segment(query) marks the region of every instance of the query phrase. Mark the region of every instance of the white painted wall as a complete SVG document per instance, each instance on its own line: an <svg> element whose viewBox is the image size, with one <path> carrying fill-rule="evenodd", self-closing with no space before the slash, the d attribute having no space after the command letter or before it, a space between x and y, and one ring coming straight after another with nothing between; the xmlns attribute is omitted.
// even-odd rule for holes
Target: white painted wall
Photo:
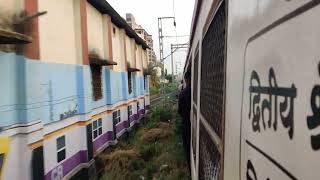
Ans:
<svg viewBox="0 0 320 180"><path fill-rule="evenodd" d="M137 57L136 52L136 45L135 40L131 38L130 40L131 42L131 48L133 59L132 67L136 68L136 61Z"/></svg>
<svg viewBox="0 0 320 180"><path fill-rule="evenodd" d="M112 118L113 118L112 114L109 114L103 117L102 118L103 134L104 134L109 131L113 131L113 127Z"/></svg>
<svg viewBox="0 0 320 180"><path fill-rule="evenodd" d="M22 11L24 10L24 4L25 0L0 0L0 22L4 19L10 19L14 14L18 14Z"/></svg>
<svg viewBox="0 0 320 180"><path fill-rule="evenodd" d="M132 105L132 114L137 114L137 102L133 102L129 104Z"/></svg>
<svg viewBox="0 0 320 180"><path fill-rule="evenodd" d="M119 39L120 45L119 49L120 57L120 64L118 64L119 67L121 71L126 71L127 69L126 70L126 65L127 61L126 63L125 52L125 37L127 36L124 29L120 29L120 35Z"/></svg>
<svg viewBox="0 0 320 180"><path fill-rule="evenodd" d="M145 96L145 103L146 107L148 105L150 105L150 96L148 95L149 96Z"/></svg>
<svg viewBox="0 0 320 180"><path fill-rule="evenodd" d="M31 180L31 150L27 145L28 140L27 136L23 135L18 135L20 136L14 136L9 139L11 139L10 143L9 152L7 157L5 169L1 172L5 173L3 174L3 178L4 180L8 179L13 180L21 180L19 179Z"/></svg>
<svg viewBox="0 0 320 180"><path fill-rule="evenodd" d="M86 5L87 9L87 18L88 38L88 46L89 52L94 51L102 58L106 58L105 56L107 47L105 47L107 41L105 38L104 32L105 28L103 26L104 22L103 21L103 15L96 9L90 4L87 1Z"/></svg>
<svg viewBox="0 0 320 180"><path fill-rule="evenodd" d="M134 61L135 57L134 46L134 40L126 35L125 37L126 43L126 47L127 61L130 63L131 67L134 67L135 63Z"/></svg>
<svg viewBox="0 0 320 180"><path fill-rule="evenodd" d="M39 11L47 11L48 13L39 19L39 27L40 49L40 58L42 61L54 63L73 64L82 63L82 59L77 59L76 44L76 34L75 27L80 28L80 24L76 20L74 13L74 1L69 0L65 1L40 0L38 3Z"/></svg>
<svg viewBox="0 0 320 180"><path fill-rule="evenodd" d="M113 31L112 34L112 41L113 57L113 61L117 62L119 64L114 66L113 65L113 70L117 71L121 71L125 68L123 67L124 61L122 53L123 54L124 54L123 47L123 42L121 42L122 38L122 32L118 27L113 24L113 28L115 29L115 34Z"/></svg>
<svg viewBox="0 0 320 180"><path fill-rule="evenodd" d="M140 45L135 46L137 47L136 52L136 67L142 71L138 71L137 74L138 75L143 75L142 70L143 72L143 66L142 61L143 63L142 55L143 57L142 52L142 46Z"/></svg>
<svg viewBox="0 0 320 180"><path fill-rule="evenodd" d="M109 15L105 14L103 16L103 23L102 21L103 25L103 34L104 38L103 38L105 57L106 58L109 60L112 60L111 56L112 50L110 46L111 46L112 40L112 31L111 33L111 37L108 32L113 30L108 27L112 27L111 18ZM109 39L111 39L110 43L109 40Z"/></svg>
<svg viewBox="0 0 320 180"><path fill-rule="evenodd" d="M69 158L81 150L85 150L87 149L87 145L86 140L87 140L86 135L86 127L84 126L80 126L70 130L65 132L65 133L46 140L44 142L44 149L45 169L45 174L49 173L48 172L56 167L63 162L62 160L59 164L57 161L57 152L56 139L64 135L65 135L66 143L66 158L65 160Z"/></svg>
<svg viewBox="0 0 320 180"><path fill-rule="evenodd" d="M147 68L148 64L148 59L147 50L142 49L142 57L143 67L144 69Z"/></svg>
<svg viewBox="0 0 320 180"><path fill-rule="evenodd" d="M138 102L139 100L140 110L142 109L145 109L144 104L144 99L139 99Z"/></svg>
<svg viewBox="0 0 320 180"><path fill-rule="evenodd" d="M123 107L120 108L121 122L129 120L128 119L128 111L127 106Z"/></svg>

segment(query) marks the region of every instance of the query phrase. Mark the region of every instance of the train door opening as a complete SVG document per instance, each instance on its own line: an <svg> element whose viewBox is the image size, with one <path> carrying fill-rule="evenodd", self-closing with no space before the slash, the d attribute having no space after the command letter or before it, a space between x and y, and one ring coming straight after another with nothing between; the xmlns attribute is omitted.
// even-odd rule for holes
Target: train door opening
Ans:
<svg viewBox="0 0 320 180"><path fill-rule="evenodd" d="M92 125L91 123L86 126L87 134L87 141L88 157L88 161L90 161L93 157L93 146L92 131Z"/></svg>
<svg viewBox="0 0 320 180"><path fill-rule="evenodd" d="M42 180L44 177L44 161L43 146L40 146L32 151L32 179L35 180Z"/></svg>

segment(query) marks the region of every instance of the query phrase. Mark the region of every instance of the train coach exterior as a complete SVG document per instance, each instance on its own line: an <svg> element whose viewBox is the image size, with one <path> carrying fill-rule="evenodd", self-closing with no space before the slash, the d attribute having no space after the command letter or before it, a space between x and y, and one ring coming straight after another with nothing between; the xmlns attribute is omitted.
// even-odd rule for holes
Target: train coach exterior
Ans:
<svg viewBox="0 0 320 180"><path fill-rule="evenodd" d="M318 154L320 148L318 128L320 120L319 111L320 58L319 43L319 31L320 1L316 0L289 1L283 0L260 1L256 0L241 1L234 0L198 0L195 7L191 35L191 45L184 72L191 71L192 75L193 91L191 114L192 124L191 154L193 179L224 179L228 180L247 179L304 179L309 180L320 179L320 173L316 170L320 163Z"/></svg>

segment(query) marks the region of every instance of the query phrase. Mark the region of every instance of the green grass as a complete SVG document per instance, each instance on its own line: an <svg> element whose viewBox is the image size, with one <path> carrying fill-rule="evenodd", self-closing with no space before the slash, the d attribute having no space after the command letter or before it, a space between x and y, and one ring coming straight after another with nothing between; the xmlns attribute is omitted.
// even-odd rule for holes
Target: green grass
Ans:
<svg viewBox="0 0 320 180"><path fill-rule="evenodd" d="M151 95L155 94L159 94L160 90L160 88L158 87L150 87L149 91Z"/></svg>
<svg viewBox="0 0 320 180"><path fill-rule="evenodd" d="M176 109L172 103L171 105L152 107L152 115L145 120L145 124L142 124L140 128L131 132L120 140L118 144L113 148L103 153L110 153L114 151L125 149L134 149L138 152L139 156L135 158L129 159L126 163L125 168L120 168L110 171L105 171L100 179L105 180L132 180L139 179L152 180L153 178L167 180L190 179L189 175L181 138L181 122L180 118L176 116ZM164 122L170 123L170 132L172 132L169 137L147 143L142 141L140 137L149 130L155 128L159 128L159 124ZM171 122L167 122L170 118Z"/></svg>

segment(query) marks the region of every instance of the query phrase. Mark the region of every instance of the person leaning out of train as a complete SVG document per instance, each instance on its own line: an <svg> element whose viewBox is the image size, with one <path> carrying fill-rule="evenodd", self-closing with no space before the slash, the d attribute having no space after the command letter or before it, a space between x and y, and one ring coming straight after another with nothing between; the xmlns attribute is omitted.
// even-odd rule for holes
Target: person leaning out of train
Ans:
<svg viewBox="0 0 320 180"><path fill-rule="evenodd" d="M181 91L179 96L178 111L182 118L182 137L184 149L186 154L189 166L190 169L190 148L191 128L190 118L191 102L191 72L189 71L187 72L186 72L184 77L185 81L186 87Z"/></svg>

